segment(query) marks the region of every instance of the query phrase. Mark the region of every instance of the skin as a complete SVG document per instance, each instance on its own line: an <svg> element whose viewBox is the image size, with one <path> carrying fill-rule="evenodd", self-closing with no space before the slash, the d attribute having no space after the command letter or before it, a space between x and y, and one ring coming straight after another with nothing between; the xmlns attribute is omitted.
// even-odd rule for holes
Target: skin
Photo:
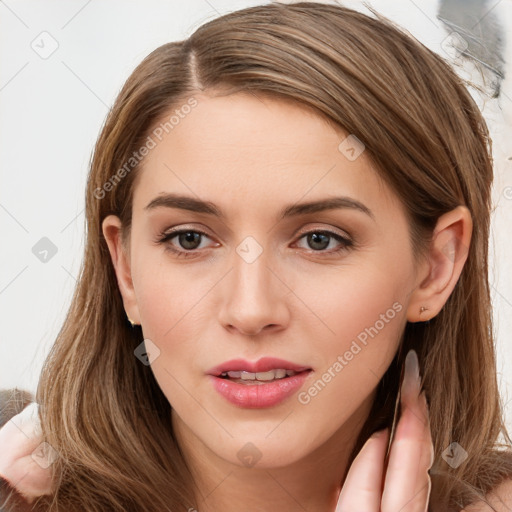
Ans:
<svg viewBox="0 0 512 512"><path fill-rule="evenodd" d="M242 94L215 97L203 93L194 96L199 103L146 157L134 191L132 227L128 248L121 244L119 218L111 215L102 223L127 314L160 351L150 367L173 409L170 421L196 479L200 512L245 510L249 501L253 510L349 510L355 503L367 510L379 510L379 501L397 510L391 495L409 510L425 510L432 449L425 404L411 383L404 393L403 414L392 446L386 488L383 493L384 457L388 435L367 441L343 482L357 434L368 416L378 383L394 357L406 322L424 321L436 315L450 296L464 265L472 227L469 211L461 206L439 218L428 259L415 266L403 206L379 176L365 152L351 162L337 147L348 135L308 109L290 102ZM307 390L348 350L361 332L372 326L397 302L401 309L380 329L323 389L305 405L295 395L275 407L248 410L230 404L213 389L205 372L225 360L240 357L254 361L264 356L274 356L314 368L301 391ZM335 209L279 220L278 213L286 206L341 195L348 196L366 205L374 217L353 209ZM171 192L213 202L226 216L222 219L207 214L163 207L144 209L156 196ZM185 247L177 236L164 243L156 243L160 235L172 228L207 232ZM236 250L248 235L259 244L263 252L249 265ZM344 244L331 237L313 241L304 235L326 230L353 240L353 246L334 254ZM261 457L253 467L244 466L237 454L248 446ZM195 255L181 259L165 249L166 245ZM403 485L403 475L418 475ZM446 257L448 247L452 247L456 257ZM420 315L421 305L429 309Z"/></svg>
<svg viewBox="0 0 512 512"><path fill-rule="evenodd" d="M37 411L38 407L36 403L30 403L24 410L7 421L0 430L0 475L8 481L30 504L36 497L52 493L52 456L33 457L32 455L41 454L41 431Z"/></svg>

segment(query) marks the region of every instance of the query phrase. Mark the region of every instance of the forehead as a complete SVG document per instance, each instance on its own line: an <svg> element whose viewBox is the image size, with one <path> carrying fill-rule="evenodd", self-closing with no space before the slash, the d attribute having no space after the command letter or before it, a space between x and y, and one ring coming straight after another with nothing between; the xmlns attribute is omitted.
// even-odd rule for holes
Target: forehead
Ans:
<svg viewBox="0 0 512 512"><path fill-rule="evenodd" d="M301 200L313 200L331 195L347 195L371 205L372 210L385 209L393 216L400 207L397 198L380 177L358 140L309 108L295 102L246 93L238 93L225 96L194 95L196 106L179 113L179 106L165 116L160 127L175 113L173 124L158 132L161 140L153 135L156 144L143 161L134 194L134 209L142 209L154 196L167 192L185 193L216 202L227 212L240 213L240 207L247 211L260 205L276 204L276 208Z"/></svg>

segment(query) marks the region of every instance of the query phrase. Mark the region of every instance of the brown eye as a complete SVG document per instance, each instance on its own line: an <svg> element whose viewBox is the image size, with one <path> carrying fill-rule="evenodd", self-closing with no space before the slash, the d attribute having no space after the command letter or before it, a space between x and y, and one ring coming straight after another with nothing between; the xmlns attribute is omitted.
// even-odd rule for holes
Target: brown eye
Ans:
<svg viewBox="0 0 512 512"><path fill-rule="evenodd" d="M164 244L166 249L179 257L185 257L196 256L200 247L201 242L204 237L209 238L207 234L201 231L189 229L182 229L180 230L176 230L165 233L157 240L157 243ZM173 239L177 239L177 243L171 242Z"/></svg>
<svg viewBox="0 0 512 512"><path fill-rule="evenodd" d="M302 235L301 238L306 238L307 243L312 252L318 252L330 254L349 249L354 244L351 240L338 234L333 232L316 230L317 231L311 231ZM341 246L329 251L324 250L330 246L334 238Z"/></svg>
<svg viewBox="0 0 512 512"><path fill-rule="evenodd" d="M200 242L201 234L197 232L191 231L186 231L174 236L178 238L178 241L182 248L189 250L197 249Z"/></svg>

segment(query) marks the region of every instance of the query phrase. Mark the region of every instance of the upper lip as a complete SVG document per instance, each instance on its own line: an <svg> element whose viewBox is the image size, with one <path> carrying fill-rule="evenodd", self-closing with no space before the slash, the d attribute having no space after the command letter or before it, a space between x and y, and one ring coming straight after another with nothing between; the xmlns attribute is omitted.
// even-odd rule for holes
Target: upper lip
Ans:
<svg viewBox="0 0 512 512"><path fill-rule="evenodd" d="M292 370L298 373L305 370L312 370L309 366L300 365L289 361L272 357L264 357L254 362L253 362L242 359L235 359L224 362L214 367L207 371L207 374L211 375L218 376L225 372L232 371L245 371L254 373L261 372L265 372L270 370L279 369Z"/></svg>

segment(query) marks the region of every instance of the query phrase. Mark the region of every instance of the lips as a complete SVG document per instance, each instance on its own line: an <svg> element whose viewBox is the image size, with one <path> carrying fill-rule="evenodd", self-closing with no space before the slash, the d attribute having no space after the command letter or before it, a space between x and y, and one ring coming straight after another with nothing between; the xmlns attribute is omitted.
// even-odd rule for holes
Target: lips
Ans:
<svg viewBox="0 0 512 512"><path fill-rule="evenodd" d="M311 367L297 364L292 362L281 359L270 357L265 357L253 362L242 359L235 359L227 361L210 369L206 373L217 377L221 375L222 373L230 371L244 371L253 373L264 372L276 369L292 370L298 373L307 370L311 370Z"/></svg>

